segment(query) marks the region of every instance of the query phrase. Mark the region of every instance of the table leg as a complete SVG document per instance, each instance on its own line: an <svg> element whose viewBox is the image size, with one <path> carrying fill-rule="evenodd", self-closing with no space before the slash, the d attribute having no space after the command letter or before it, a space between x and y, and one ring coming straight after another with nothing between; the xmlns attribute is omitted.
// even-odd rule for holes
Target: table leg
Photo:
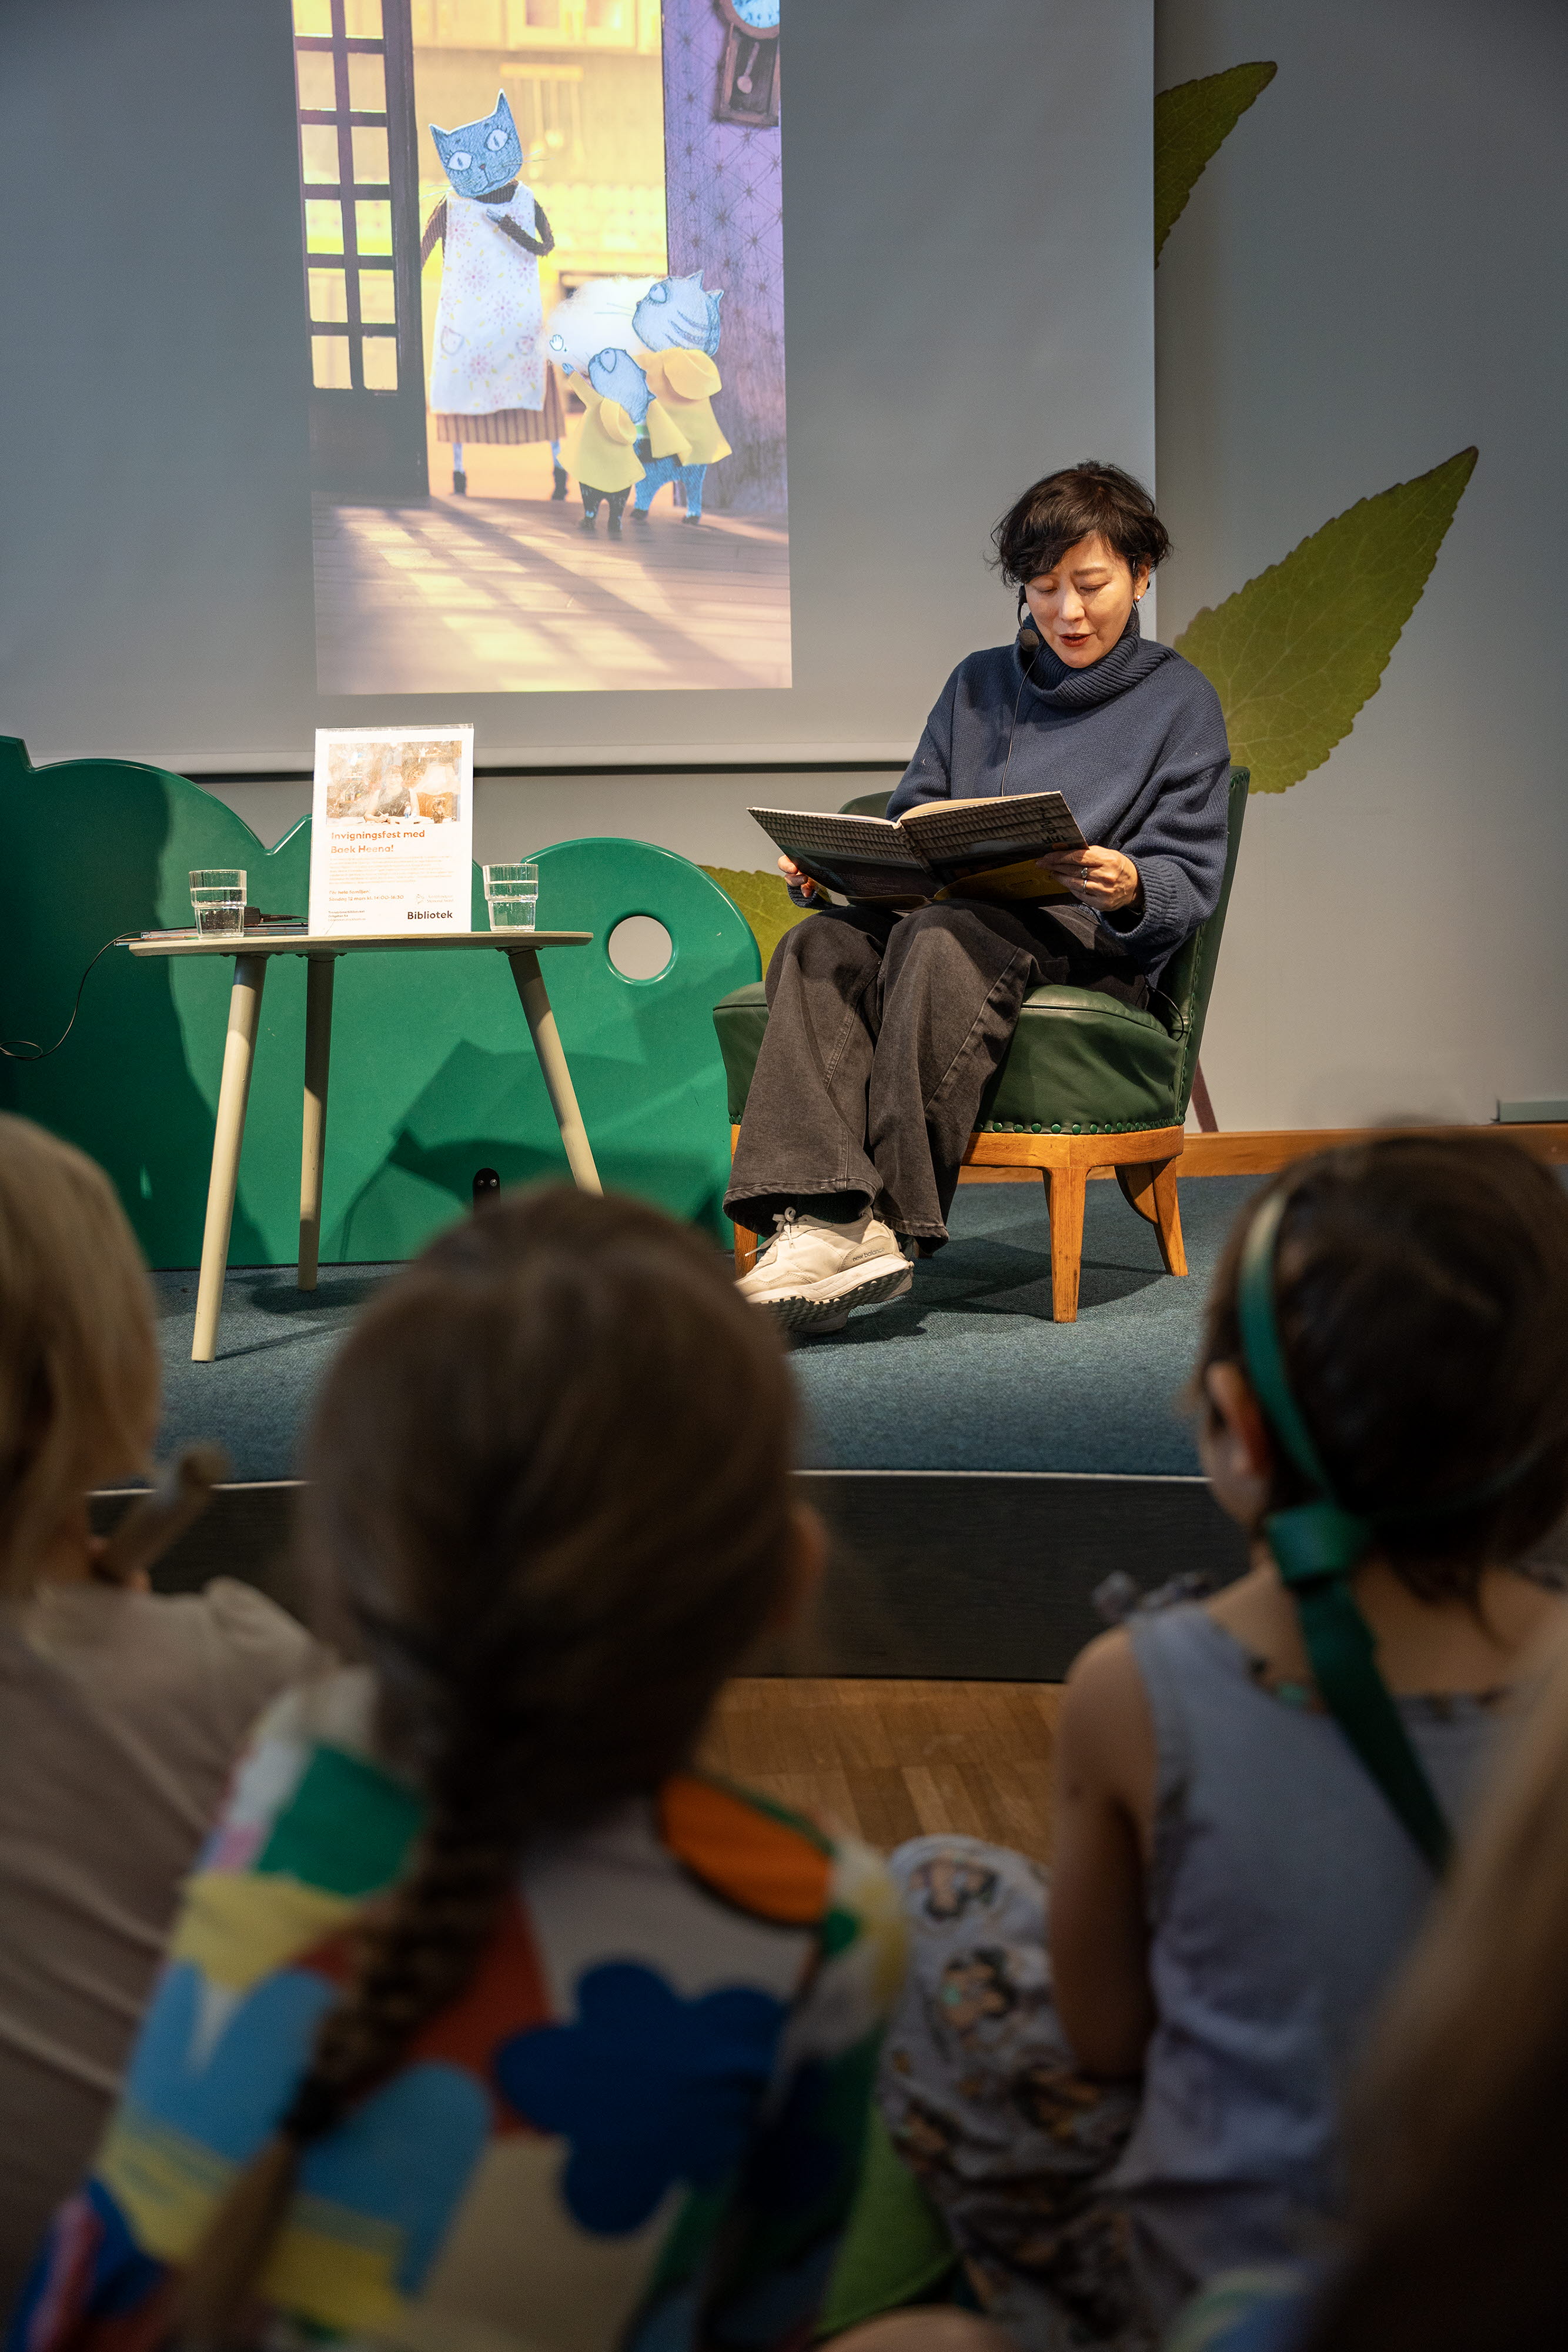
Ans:
<svg viewBox="0 0 1568 2352"><path fill-rule="evenodd" d="M536 953L531 948L509 951L508 959L575 1183L580 1189L597 1194L602 1191Z"/></svg>
<svg viewBox="0 0 1568 2352"><path fill-rule="evenodd" d="M191 1360L209 1363L214 1357L256 1038L267 957L238 953L235 960L215 1126Z"/></svg>
<svg viewBox="0 0 1568 2352"><path fill-rule="evenodd" d="M324 1169L335 958L313 955L308 958L305 1060L298 1289L309 1292L317 1286Z"/></svg>

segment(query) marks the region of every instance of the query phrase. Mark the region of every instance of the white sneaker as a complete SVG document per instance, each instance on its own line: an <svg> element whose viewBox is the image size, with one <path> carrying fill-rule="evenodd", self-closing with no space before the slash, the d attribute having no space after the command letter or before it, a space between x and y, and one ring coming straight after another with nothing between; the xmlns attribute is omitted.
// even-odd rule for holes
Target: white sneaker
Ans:
<svg viewBox="0 0 1568 2352"><path fill-rule="evenodd" d="M837 1223L790 1210L775 1218L775 1234L737 1286L744 1297L771 1311L785 1329L810 1331L841 1328L852 1307L897 1297L910 1289L913 1273L892 1230L868 1210L852 1223Z"/></svg>

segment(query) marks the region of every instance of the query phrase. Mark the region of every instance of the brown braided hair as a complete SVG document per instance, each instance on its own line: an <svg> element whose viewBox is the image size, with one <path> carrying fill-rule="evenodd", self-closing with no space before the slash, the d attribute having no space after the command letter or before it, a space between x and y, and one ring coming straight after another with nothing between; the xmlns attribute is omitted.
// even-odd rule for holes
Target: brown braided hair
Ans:
<svg viewBox="0 0 1568 2352"><path fill-rule="evenodd" d="M182 2282L183 2339L216 2347L235 2340L285 2214L299 2154L392 2073L416 2035L469 1981L529 1842L581 1825L659 1782L690 1758L719 1685L780 1603L800 1538L789 1474L794 1402L781 1349L768 1321L740 1298L715 1247L643 1203L549 1187L495 1203L437 1240L361 1317L329 1373L309 1434L302 1533L307 1566L376 1677L379 1746L391 1761L415 1775L428 1803L422 1841L407 1877L363 1922L352 1986L321 2023L312 2061L274 2137L240 2177L196 2251Z"/></svg>

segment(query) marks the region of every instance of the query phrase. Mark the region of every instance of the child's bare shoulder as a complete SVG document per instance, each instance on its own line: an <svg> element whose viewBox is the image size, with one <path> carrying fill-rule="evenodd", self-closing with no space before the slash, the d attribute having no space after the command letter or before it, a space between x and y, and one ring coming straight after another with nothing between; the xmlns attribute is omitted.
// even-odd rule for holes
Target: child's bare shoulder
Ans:
<svg viewBox="0 0 1568 2352"><path fill-rule="evenodd" d="M1060 1723L1060 1738L1085 1759L1093 1757L1124 1759L1131 1747L1146 1744L1152 1735L1148 1699L1129 1633L1120 1626L1097 1637L1077 1656L1069 1673Z"/></svg>
<svg viewBox="0 0 1568 2352"><path fill-rule="evenodd" d="M1093 1704L1125 1690L1143 1688L1129 1634L1125 1627L1118 1626L1094 1638L1078 1654L1068 1672L1067 1689L1082 1703Z"/></svg>

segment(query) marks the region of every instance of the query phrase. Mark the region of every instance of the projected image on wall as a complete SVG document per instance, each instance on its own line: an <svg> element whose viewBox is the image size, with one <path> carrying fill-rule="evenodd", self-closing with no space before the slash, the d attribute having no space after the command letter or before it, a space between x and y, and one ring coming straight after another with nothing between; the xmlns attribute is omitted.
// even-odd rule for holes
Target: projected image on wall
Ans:
<svg viewBox="0 0 1568 2352"><path fill-rule="evenodd" d="M333 695L782 687L790 685L778 0L293 0L308 320L318 689Z"/></svg>

